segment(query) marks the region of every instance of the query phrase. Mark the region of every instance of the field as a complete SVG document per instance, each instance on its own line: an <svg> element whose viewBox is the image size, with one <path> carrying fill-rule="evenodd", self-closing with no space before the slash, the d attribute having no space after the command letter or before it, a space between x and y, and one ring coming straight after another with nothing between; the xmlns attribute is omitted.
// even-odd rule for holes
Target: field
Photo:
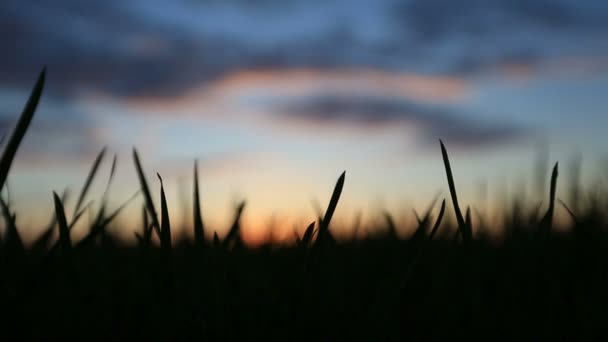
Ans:
<svg viewBox="0 0 608 342"><path fill-rule="evenodd" d="M474 209L461 210L446 146L440 144L451 198L436 200L420 218L414 233L406 239L399 239L393 218L386 214L386 223L376 229L387 233L362 240L338 241L332 236L330 224L339 201L346 174L339 176L325 213L309 226L292 246L266 245L250 249L239 239L240 219L245 203L236 208L233 226L226 237L205 240L206 227L200 209L196 163L193 174L193 240L172 241L171 224L163 189L160 194L151 194L136 150L132 151L144 205L135 245L127 245L106 232L123 208L110 213L105 207L107 192L101 198L102 205L84 239L72 240L70 231L84 211L88 190L106 153L102 151L94 164L76 203L73 217L66 217L63 197L55 194L55 218L32 245L24 246L8 198L0 200L5 227L0 246L0 305L3 336L45 340L61 338L120 340L133 338L218 340L324 340L408 341L460 339L523 340L598 340L608 336L605 322L608 312L608 235L605 212L608 198L602 192L580 196L580 202L570 206L557 199L558 165L552 171L545 209L517 206L505 209L505 236L499 243L484 238L482 216L473 227ZM0 160L0 187L4 186L16 151L32 119L44 84L43 71ZM553 220L558 207L570 213L566 233L555 232ZM452 223L444 217L453 210L457 221ZM159 212L153 202L160 196Z"/></svg>

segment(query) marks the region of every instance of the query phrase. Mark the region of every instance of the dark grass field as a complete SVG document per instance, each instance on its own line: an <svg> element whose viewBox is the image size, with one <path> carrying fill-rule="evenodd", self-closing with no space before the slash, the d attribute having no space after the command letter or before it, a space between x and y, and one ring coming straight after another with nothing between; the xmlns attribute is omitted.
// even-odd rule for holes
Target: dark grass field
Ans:
<svg viewBox="0 0 608 342"><path fill-rule="evenodd" d="M102 149L77 200L73 217L66 217L63 198L54 194L55 219L30 247L23 244L8 199L0 200L5 227L0 244L0 324L3 339L51 340L72 338L80 340L125 340L129 339L238 341L247 340L313 341L358 340L373 341L482 340L604 340L608 335L608 232L606 222L606 195L580 196L580 203L571 203L572 209L556 198L558 167L553 170L543 212L536 208L505 208L505 236L500 242L487 240L479 232L493 227L473 226L470 208L462 214L446 148L440 143L451 198L436 201L420 218L413 234L405 239L398 238L392 217L386 215L386 224L374 228L387 233L362 240L338 241L332 236L330 222L338 203L346 175L340 176L324 214L311 224L293 246L246 247L240 237L240 216L246 204L236 207L233 225L224 239L205 240L206 227L200 212L197 171L194 167L193 212L192 222L194 240L173 241L163 187L160 194L150 193L136 150L132 152L144 202L141 225L135 234L136 244L127 245L106 232L122 209L106 211L106 191L101 199L102 204L84 239L72 240L70 232L84 210L89 188L106 153ZM0 160L0 186L4 186L11 162L34 114L44 83L43 71ZM556 232L553 219L557 204L569 213L569 226L561 233ZM453 224L444 218L452 211L457 219ZM159 212L153 202L160 197Z"/></svg>

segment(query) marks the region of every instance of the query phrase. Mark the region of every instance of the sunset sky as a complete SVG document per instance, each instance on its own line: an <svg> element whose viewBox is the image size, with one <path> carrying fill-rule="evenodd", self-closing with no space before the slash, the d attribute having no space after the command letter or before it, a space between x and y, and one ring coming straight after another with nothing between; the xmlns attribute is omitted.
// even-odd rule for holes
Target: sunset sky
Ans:
<svg viewBox="0 0 608 342"><path fill-rule="evenodd" d="M219 231L224 231L236 201L247 199L245 220L253 237L274 217L284 226L303 225L315 220L315 200L325 207L336 179L346 169L346 183L336 219L349 223L360 209L369 217L385 208L399 217L410 214L409 208L422 209L437 192L448 195L438 140L443 139L450 153L457 183L465 203L479 203L485 183L490 198L525 181L530 192L537 146L548 146L550 161L561 160L563 179L567 179L569 161L580 152L586 181L599 178L602 161L608 159L607 129L608 49L608 2L587 0L411 0L407 1L297 0L139 0L121 1L99 0L2 0L0 4L0 134L11 130L43 65L48 67L46 88L32 127L19 150L8 181L20 222L46 222L52 210L52 191L70 187L75 198L97 153L104 146L118 155L118 175L110 196L117 206L139 188L130 152L136 146L156 194L160 186L154 172L163 175L175 217L181 215L183 202L190 204L193 160L199 159L203 215ZM102 189L110 168L107 162L95 188ZM140 198L128 211L138 213L142 203Z"/></svg>

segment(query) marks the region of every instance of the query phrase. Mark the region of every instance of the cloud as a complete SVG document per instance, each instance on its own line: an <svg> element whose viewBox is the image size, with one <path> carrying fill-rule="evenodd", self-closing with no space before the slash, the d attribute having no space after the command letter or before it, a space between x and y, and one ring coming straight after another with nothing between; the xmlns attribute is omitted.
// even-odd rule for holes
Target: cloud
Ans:
<svg viewBox="0 0 608 342"><path fill-rule="evenodd" d="M456 103L466 101L473 91L471 83L461 77L431 76L412 73L383 72L379 70L363 69L348 69L329 71L302 68L286 70L251 70L234 72L201 87L192 90L176 98L157 98L131 99L126 102L132 109L145 110L147 114L154 112L177 113L194 108L205 108L205 116L211 111L221 112L221 116L230 114L227 112L255 110L260 102L264 103L275 98L299 96L321 92L338 93L350 93L357 92L384 96L405 97L427 103Z"/></svg>
<svg viewBox="0 0 608 342"><path fill-rule="evenodd" d="M49 91L62 96L74 96L91 90L120 98L174 98L227 75L246 70L314 69L328 71L353 68L398 72L467 74L509 63L524 63L533 66L551 57L573 54L584 55L607 55L606 43L608 6L597 1L497 0L413 0L405 2L389 0L361 1L269 1L258 7L252 7L246 2L144 0L122 1L91 0L84 4L79 0L34 1L6 0L0 3L0 40L3 52L0 56L0 86L28 88L33 74L44 64L49 65Z"/></svg>
<svg viewBox="0 0 608 342"><path fill-rule="evenodd" d="M460 73L466 74L509 63L527 64L533 66L543 63L544 59L575 54L605 55L608 51L606 44L602 43L608 35L608 23L605 19L608 14L608 4L592 0L515 0L511 1L493 0L467 0L454 2L449 0L415 0L404 2L399 2L390 8L392 20L397 28L395 33L409 38L393 41L394 50L415 49L414 58L432 57L428 61L438 61L435 69L441 72ZM432 53L445 55L433 58Z"/></svg>
<svg viewBox="0 0 608 342"><path fill-rule="evenodd" d="M416 127L421 134L419 138L422 144L435 144L438 138L444 139L454 145L466 147L479 147L483 145L506 143L528 135L529 130L514 123L491 121L464 115L456 111L432 105L416 103L403 98L363 96L355 94L349 95L323 95L292 99L276 102L273 107L278 115L292 123L312 123L318 126L334 128L349 124L366 128L391 127L399 125Z"/></svg>

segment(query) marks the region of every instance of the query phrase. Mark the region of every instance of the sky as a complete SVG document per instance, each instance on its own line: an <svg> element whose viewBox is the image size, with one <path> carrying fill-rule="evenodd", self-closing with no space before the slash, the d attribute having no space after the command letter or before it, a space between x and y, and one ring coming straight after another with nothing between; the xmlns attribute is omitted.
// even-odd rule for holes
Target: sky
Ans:
<svg viewBox="0 0 608 342"><path fill-rule="evenodd" d="M165 180L173 216L191 215L184 206L190 205L193 161L198 159L204 219L219 232L225 232L237 202L246 199L245 221L250 239L260 239L271 224L283 227L279 235L290 236L292 227L301 230L316 217L316 207L325 207L339 174L346 169L346 182L336 219L347 224L361 211L369 220L384 209L405 220L413 207L421 211L439 191L445 198L447 190L438 139L442 139L449 150L458 188L465 203L481 206L516 189L536 195L532 182L538 151L548 152L548 162L582 159L584 179L591 183L602 174L608 150L604 135L608 122L605 92L608 85L608 5L605 1L577 0L379 0L361 1L339 0L89 0L3 0L0 5L0 133L10 132L43 65L48 67L45 91L32 126L18 153L9 178L9 189L22 224L33 227L48 220L53 208L51 192L69 188L76 196L97 153L106 145L110 154L117 154L117 176L110 197L116 207L139 188L130 151L136 146L155 192L161 187L154 173L159 172ZM110 168L107 162L96 184L97 200ZM141 202L139 198L125 214L139 213Z"/></svg>

